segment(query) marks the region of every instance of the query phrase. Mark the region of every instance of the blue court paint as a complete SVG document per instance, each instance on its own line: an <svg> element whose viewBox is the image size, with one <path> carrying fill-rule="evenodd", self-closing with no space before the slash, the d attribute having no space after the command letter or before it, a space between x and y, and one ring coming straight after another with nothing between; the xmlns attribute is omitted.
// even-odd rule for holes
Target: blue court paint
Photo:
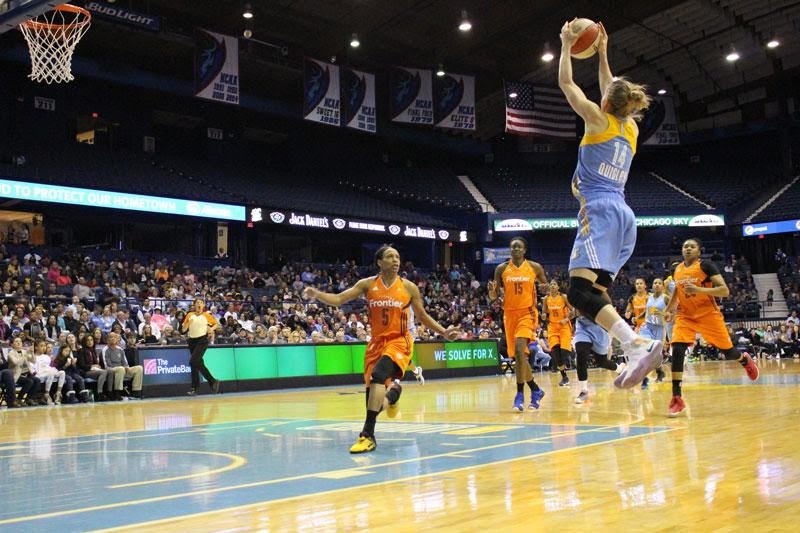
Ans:
<svg viewBox="0 0 800 533"><path fill-rule="evenodd" d="M378 449L370 454L352 455L347 452L361 426L360 422L321 420L269 419L252 421L49 440L45 439L0 445L0 468L9 487L26 487L4 493L0 510L0 529L16 531L54 527L63 532L132 524L242 505L433 474L555 451L662 432L671 428L527 424L422 423L381 421L377 428ZM206 471L228 467L239 456L247 461L242 466L209 476ZM158 483L151 482L195 474L202 475ZM118 488L114 486L148 482L142 484Z"/></svg>

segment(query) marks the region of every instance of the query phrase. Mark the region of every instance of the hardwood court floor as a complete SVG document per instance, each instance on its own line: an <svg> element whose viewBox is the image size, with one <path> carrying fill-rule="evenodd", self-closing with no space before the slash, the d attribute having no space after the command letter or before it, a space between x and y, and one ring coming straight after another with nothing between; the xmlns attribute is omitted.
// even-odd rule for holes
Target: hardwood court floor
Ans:
<svg viewBox="0 0 800 533"><path fill-rule="evenodd" d="M611 372L590 371L591 401L575 406L576 387L558 388L556 374L537 374L547 394L539 411L512 412L513 376L454 380L429 380L424 387L406 381L399 416L391 421L382 414L377 425L378 450L354 457L347 452L362 424L364 397L358 386L284 392L53 407L0 411L0 469L6 489L0 497L0 531L66 531L116 528L157 531L330 530L379 530L395 532L423 529L529 531L654 530L797 531L800 523L800 361L763 361L761 381L751 384L738 364L710 362L687 365L684 394L690 409L684 418L667 419L670 383L652 385L650 391L615 391Z"/></svg>

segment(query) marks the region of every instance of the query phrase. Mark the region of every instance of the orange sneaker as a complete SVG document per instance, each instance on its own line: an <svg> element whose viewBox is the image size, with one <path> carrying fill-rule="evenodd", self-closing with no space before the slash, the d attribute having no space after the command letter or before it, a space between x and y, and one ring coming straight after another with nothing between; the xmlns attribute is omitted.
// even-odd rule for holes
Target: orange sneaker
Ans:
<svg viewBox="0 0 800 533"><path fill-rule="evenodd" d="M686 406L684 401L681 396L673 396L670 403L669 408L668 417L676 417L681 414L684 410Z"/></svg>
<svg viewBox="0 0 800 533"><path fill-rule="evenodd" d="M749 353L745 352L743 354L743 358L740 362L744 368L748 376L752 381L756 381L759 376L759 372L758 368Z"/></svg>

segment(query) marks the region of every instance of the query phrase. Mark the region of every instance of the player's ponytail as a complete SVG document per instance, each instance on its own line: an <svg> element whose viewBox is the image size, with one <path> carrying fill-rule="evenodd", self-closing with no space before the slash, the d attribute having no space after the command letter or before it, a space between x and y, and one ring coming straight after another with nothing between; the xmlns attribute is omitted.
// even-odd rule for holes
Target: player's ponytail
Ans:
<svg viewBox="0 0 800 533"><path fill-rule="evenodd" d="M643 115L641 112L649 107L651 99L646 92L646 86L630 82L625 77L621 77L614 80L609 88L607 98L611 108L611 113L620 117L630 117L640 121Z"/></svg>

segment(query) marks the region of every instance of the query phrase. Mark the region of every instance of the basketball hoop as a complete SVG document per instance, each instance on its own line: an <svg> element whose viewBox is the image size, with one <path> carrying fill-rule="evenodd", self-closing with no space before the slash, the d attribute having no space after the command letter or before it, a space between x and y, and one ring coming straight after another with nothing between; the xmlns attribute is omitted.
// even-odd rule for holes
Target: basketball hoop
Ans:
<svg viewBox="0 0 800 533"><path fill-rule="evenodd" d="M71 72L71 63L74 50L78 42L89 28L91 20L91 13L83 8L63 3L52 10L20 24L20 29L26 39L31 57L32 69L28 77L36 82L59 83L72 81L74 77Z"/></svg>

